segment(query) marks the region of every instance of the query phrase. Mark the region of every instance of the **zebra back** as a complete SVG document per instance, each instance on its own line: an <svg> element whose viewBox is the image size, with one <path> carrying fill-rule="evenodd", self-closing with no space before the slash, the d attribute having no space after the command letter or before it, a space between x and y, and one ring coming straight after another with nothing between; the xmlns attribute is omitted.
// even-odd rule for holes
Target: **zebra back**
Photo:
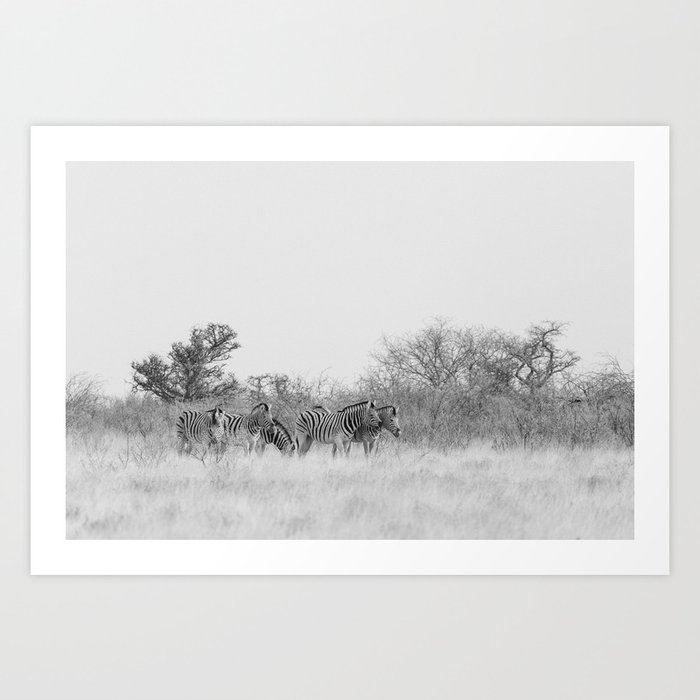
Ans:
<svg viewBox="0 0 700 700"><path fill-rule="evenodd" d="M221 408L217 407L206 411L200 411L189 409L182 412L176 421L176 432L178 437L182 442L193 443L193 442L211 444L222 439L225 433L224 422L225 413Z"/></svg>
<svg viewBox="0 0 700 700"><path fill-rule="evenodd" d="M260 403L253 408L250 413L246 415L236 414L224 414L224 431L227 437L235 437L239 435L245 434L256 439L260 436L262 430L266 429L273 430L276 425L270 414L270 405L265 403Z"/></svg>
<svg viewBox="0 0 700 700"><path fill-rule="evenodd" d="M302 436L307 436L316 441L328 444L333 442L339 437L349 440L365 419L369 426L375 427L379 426L379 419L373 401L362 401L348 406L338 411L330 412L321 407L302 412L296 419L295 426L297 440Z"/></svg>
<svg viewBox="0 0 700 700"><path fill-rule="evenodd" d="M243 420L244 416L237 414L233 414L225 413L223 419L224 432L226 437L230 437L235 435L239 429Z"/></svg>

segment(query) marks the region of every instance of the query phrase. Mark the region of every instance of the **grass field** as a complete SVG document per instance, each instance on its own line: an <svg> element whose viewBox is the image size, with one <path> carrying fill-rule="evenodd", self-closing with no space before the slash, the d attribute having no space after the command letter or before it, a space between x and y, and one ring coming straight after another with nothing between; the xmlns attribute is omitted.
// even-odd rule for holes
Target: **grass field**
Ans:
<svg viewBox="0 0 700 700"><path fill-rule="evenodd" d="M484 446L444 452L407 446L388 437L378 455L367 464L358 445L348 460L330 460L329 447L314 447L304 460L284 458L272 448L250 462L235 450L218 462L178 456L169 441L149 438L130 441L109 434L69 437L67 457L67 538L72 539L612 539L633 538L633 450L596 449L586 450L496 451Z"/></svg>

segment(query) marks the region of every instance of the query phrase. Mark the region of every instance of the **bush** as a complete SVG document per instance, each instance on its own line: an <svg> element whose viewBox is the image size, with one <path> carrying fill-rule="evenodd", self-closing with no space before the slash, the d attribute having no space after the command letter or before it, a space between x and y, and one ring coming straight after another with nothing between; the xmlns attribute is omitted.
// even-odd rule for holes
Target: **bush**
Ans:
<svg viewBox="0 0 700 700"><path fill-rule="evenodd" d="M83 373L79 373L71 376L68 380L66 386L66 429L79 430L87 428L94 420L99 411L104 407L105 399L102 393L102 386L100 380Z"/></svg>
<svg viewBox="0 0 700 700"><path fill-rule="evenodd" d="M320 404L333 411L360 400L373 398L378 406L392 404L398 407L403 442L442 449L462 448L475 440L489 443L496 448L533 448L547 446L587 447L602 444L630 446L634 445L634 378L612 358L596 372L577 373L578 356L557 346L564 324L548 322L531 326L523 337L480 328L455 328L440 318L416 334L384 339L365 374L351 386L323 375L316 378L292 377L281 373L252 376L234 395L188 402L166 402L148 394L133 394L125 398L105 398L98 381L78 374L68 382L66 400L68 430L78 433L97 427L137 439L147 447L144 458L158 460L160 442L147 441L153 436L173 436L177 417L184 408L203 410L219 405L228 412L245 414L261 400L271 404L273 414L293 433L296 416L305 409Z"/></svg>

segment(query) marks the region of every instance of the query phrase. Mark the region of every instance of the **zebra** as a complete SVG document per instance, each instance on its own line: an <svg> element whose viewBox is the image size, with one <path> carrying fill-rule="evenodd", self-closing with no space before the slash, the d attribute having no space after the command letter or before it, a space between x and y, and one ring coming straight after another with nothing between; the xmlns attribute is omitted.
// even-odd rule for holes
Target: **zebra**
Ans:
<svg viewBox="0 0 700 700"><path fill-rule="evenodd" d="M270 414L270 406L266 403L258 403L248 415L232 414L224 414L223 423L226 439L232 438L242 443L247 453L251 454L263 430L271 430L275 428L275 424Z"/></svg>
<svg viewBox="0 0 700 700"><path fill-rule="evenodd" d="M268 444L274 445L282 454L291 455L295 452L296 446L290 434L284 425L276 419L273 419L274 427L271 429L266 428L261 431L261 438L256 446L256 450L262 454Z"/></svg>
<svg viewBox="0 0 700 700"><path fill-rule="evenodd" d="M314 440L324 444L333 444L338 448L342 448L345 442L351 439L355 432L364 421L370 426L378 428L380 422L373 401L364 401L347 406L339 411L329 412L321 407L316 408L302 412L296 419L295 428L295 438L298 456L303 456L309 449Z"/></svg>
<svg viewBox="0 0 700 700"><path fill-rule="evenodd" d="M179 416L176 423L176 431L178 439L178 454L181 455L185 449L189 455L195 442L205 445L205 455L211 445L220 444L225 434L224 424L226 413L219 407L207 411L185 410Z"/></svg>
<svg viewBox="0 0 700 700"><path fill-rule="evenodd" d="M377 409L377 413L381 424L377 427L373 427L363 422L348 442L344 445L346 453L350 453L352 443L362 443L366 457L370 456L380 436L382 428L391 433L394 437L399 438L401 434L401 429L397 417L397 408L391 404ZM335 444L333 450L334 455L337 449Z"/></svg>

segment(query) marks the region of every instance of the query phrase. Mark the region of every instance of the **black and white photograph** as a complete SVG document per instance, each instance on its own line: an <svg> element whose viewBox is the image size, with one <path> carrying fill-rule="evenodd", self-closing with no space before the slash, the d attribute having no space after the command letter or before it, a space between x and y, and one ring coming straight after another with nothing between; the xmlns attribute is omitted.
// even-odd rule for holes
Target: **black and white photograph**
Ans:
<svg viewBox="0 0 700 700"><path fill-rule="evenodd" d="M66 537L70 539L630 539L634 537L633 166L618 162L70 162L66 168L67 219Z"/></svg>
<svg viewBox="0 0 700 700"><path fill-rule="evenodd" d="M34 467L32 471L33 572L42 573L276 574L661 573L667 568L665 426L658 418L666 409L664 271L668 130L662 127L37 127L32 130L33 376Z"/></svg>

